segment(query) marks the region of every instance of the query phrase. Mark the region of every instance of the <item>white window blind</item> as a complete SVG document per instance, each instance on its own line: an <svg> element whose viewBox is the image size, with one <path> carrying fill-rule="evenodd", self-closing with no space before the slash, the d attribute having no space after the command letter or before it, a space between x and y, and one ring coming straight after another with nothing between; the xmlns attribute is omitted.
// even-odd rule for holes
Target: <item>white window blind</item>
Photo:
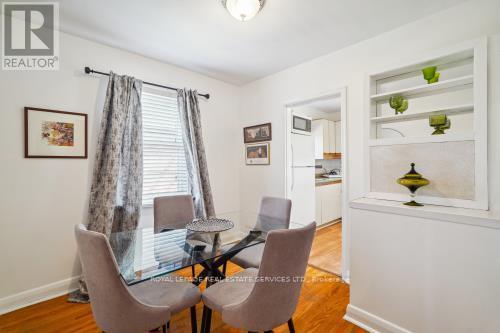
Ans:
<svg viewBox="0 0 500 333"><path fill-rule="evenodd" d="M143 205L147 206L153 204L153 199L158 196L163 196L188 193L188 179L183 142L180 123L177 100L176 96L161 95L158 93L152 93L148 91L143 91L142 96L143 130L143 165L144 169L143 192Z"/></svg>
<svg viewBox="0 0 500 333"><path fill-rule="evenodd" d="M139 236L137 251L139 251L135 257L134 266L135 272L140 271L147 272L158 268L159 262L170 262L170 266L164 266L165 269L175 269L180 267L182 263L182 260L186 254L184 250L184 246L186 241L187 233L186 229L180 229L168 232L154 234L153 228L143 228Z"/></svg>

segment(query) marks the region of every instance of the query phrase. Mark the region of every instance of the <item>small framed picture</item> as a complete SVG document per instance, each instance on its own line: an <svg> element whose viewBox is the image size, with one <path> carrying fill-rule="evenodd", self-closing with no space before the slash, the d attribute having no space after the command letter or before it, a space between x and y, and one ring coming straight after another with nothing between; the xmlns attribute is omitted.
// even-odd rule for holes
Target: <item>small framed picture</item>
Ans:
<svg viewBox="0 0 500 333"><path fill-rule="evenodd" d="M246 165L270 165L270 146L269 142L265 142L267 143L249 144L246 145Z"/></svg>
<svg viewBox="0 0 500 333"><path fill-rule="evenodd" d="M27 107L24 108L25 134L25 158L87 158L87 114L69 112Z"/></svg>
<svg viewBox="0 0 500 333"><path fill-rule="evenodd" d="M271 141L272 139L272 134L271 123L267 123L265 124L257 125L249 127L245 127L243 130L244 134L244 143L250 143L266 141Z"/></svg>

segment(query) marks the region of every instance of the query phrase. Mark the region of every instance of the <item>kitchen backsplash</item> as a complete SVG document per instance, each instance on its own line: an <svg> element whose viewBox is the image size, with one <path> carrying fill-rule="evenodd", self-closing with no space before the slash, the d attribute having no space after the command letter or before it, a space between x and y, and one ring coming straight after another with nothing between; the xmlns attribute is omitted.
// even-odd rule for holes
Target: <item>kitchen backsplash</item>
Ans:
<svg viewBox="0 0 500 333"><path fill-rule="evenodd" d="M316 174L322 174L326 171L323 170L325 169L329 171L333 169L337 169L341 170L341 159L335 159L331 160L315 160L315 164L317 168L320 164L322 166L322 170L320 167L320 169L316 168Z"/></svg>

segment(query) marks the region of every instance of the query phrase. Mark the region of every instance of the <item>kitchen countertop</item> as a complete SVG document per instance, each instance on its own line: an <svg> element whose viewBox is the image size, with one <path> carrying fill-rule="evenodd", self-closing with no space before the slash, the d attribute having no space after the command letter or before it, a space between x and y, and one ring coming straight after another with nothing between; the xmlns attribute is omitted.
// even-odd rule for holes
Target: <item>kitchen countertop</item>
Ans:
<svg viewBox="0 0 500 333"><path fill-rule="evenodd" d="M319 177L315 179L315 185L317 186L321 186L337 184L342 183L342 179L340 178L325 178Z"/></svg>

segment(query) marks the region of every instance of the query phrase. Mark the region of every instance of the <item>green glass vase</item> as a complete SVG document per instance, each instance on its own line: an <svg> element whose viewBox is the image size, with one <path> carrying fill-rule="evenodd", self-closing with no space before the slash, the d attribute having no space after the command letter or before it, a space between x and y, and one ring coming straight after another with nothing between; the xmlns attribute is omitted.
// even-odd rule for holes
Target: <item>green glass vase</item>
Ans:
<svg viewBox="0 0 500 333"><path fill-rule="evenodd" d="M411 163L411 170L401 178L397 179L397 183L408 188L410 192L411 201L404 203L404 205L411 206L422 206L424 205L415 201L416 191L421 187L428 185L430 181L422 177L422 175L415 171L415 163Z"/></svg>
<svg viewBox="0 0 500 333"><path fill-rule="evenodd" d="M408 108L408 100L404 99L404 97L399 95L398 96L394 96L390 97L389 102L390 107L395 110L396 115L404 113Z"/></svg>
<svg viewBox="0 0 500 333"><path fill-rule="evenodd" d="M430 66L423 69L422 70L423 76L426 81L427 79L428 84L430 84L435 83L439 81L440 73L435 71L437 70L437 67L436 66Z"/></svg>

